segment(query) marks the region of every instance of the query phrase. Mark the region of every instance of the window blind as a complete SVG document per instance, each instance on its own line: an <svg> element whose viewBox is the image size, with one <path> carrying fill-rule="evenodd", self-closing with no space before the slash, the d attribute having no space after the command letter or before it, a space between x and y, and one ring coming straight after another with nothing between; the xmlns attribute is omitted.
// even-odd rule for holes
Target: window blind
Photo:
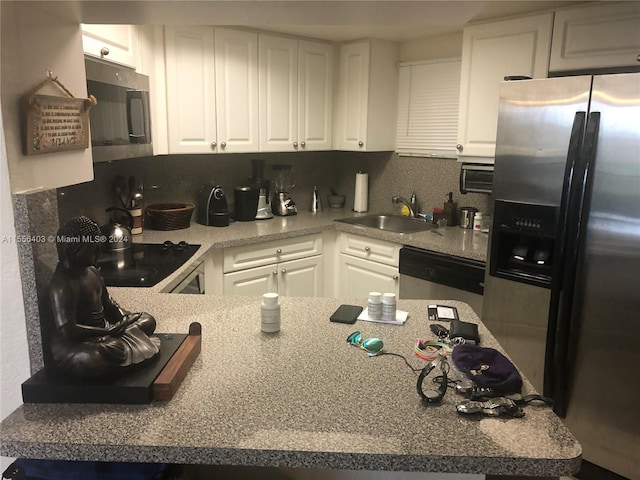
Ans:
<svg viewBox="0 0 640 480"><path fill-rule="evenodd" d="M400 155L456 157L456 152L461 65L461 59L448 59L431 62L400 64L396 151Z"/></svg>

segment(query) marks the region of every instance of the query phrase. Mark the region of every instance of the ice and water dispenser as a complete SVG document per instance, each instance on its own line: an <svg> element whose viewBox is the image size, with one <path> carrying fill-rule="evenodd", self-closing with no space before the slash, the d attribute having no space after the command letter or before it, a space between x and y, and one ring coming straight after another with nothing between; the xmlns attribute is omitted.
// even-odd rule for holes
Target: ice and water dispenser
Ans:
<svg viewBox="0 0 640 480"><path fill-rule="evenodd" d="M524 283L550 288L551 282L555 248L555 239L559 208L555 206L496 200L494 212L493 234L491 243L490 262L490 275Z"/></svg>

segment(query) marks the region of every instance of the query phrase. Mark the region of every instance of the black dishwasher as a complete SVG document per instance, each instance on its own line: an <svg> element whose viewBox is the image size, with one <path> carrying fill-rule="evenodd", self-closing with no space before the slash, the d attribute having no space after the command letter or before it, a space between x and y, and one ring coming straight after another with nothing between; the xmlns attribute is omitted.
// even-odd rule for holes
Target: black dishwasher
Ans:
<svg viewBox="0 0 640 480"><path fill-rule="evenodd" d="M399 298L404 299L455 300L466 302L471 306L479 317L482 312L482 298L484 287L485 263L477 260L457 257L412 247L404 247L400 249L399 268L400 277Z"/></svg>

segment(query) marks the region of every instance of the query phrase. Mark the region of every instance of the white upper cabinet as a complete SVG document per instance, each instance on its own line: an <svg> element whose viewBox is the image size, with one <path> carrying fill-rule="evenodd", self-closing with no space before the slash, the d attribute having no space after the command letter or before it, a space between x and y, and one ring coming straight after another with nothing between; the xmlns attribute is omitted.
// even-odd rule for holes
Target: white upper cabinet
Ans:
<svg viewBox="0 0 640 480"><path fill-rule="evenodd" d="M494 162L500 84L506 76L525 76L533 78L547 78L553 17L553 13L549 13L469 26L464 29L463 42L458 128L458 156L460 160ZM471 155L474 159L463 159Z"/></svg>
<svg viewBox="0 0 640 480"><path fill-rule="evenodd" d="M333 71L333 47L325 43L306 41L298 41L298 142L300 151L325 150L332 150Z"/></svg>
<svg viewBox="0 0 640 480"><path fill-rule="evenodd" d="M333 47L325 43L298 40L270 35L259 35L259 81L260 151L298 151L331 150L331 129L333 64Z"/></svg>
<svg viewBox="0 0 640 480"><path fill-rule="evenodd" d="M640 8L637 2L599 2L588 6L573 7L557 11L555 16L551 54L550 71L554 72L601 68L640 66Z"/></svg>
<svg viewBox="0 0 640 480"><path fill-rule="evenodd" d="M258 103L258 33L220 28L215 28L215 76L218 149L220 153L247 152L259 152Z"/></svg>
<svg viewBox="0 0 640 480"><path fill-rule="evenodd" d="M86 54L134 68L138 69L140 65L139 50L139 36L138 27L134 25L81 24L82 29L83 49Z"/></svg>
<svg viewBox="0 0 640 480"><path fill-rule="evenodd" d="M214 52L214 28L191 26L186 27L166 26L165 31L167 106L168 116L168 140L170 153L211 153L217 151Z"/></svg>
<svg viewBox="0 0 640 480"><path fill-rule="evenodd" d="M259 35L259 100L260 130L260 151L297 151L298 142L298 41L292 39L266 35Z"/></svg>
<svg viewBox="0 0 640 480"><path fill-rule="evenodd" d="M340 64L335 135L334 147L339 150L366 151L395 150L395 144L398 78L398 47L392 43L373 40L355 42L340 46Z"/></svg>

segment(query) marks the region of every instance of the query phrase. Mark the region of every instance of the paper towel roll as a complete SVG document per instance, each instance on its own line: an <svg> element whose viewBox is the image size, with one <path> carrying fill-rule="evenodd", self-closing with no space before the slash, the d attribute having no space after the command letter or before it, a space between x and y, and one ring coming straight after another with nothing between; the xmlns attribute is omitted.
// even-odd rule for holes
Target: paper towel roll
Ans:
<svg viewBox="0 0 640 480"><path fill-rule="evenodd" d="M354 207L354 212L366 212L368 209L368 174L360 172L356 174L355 184Z"/></svg>

